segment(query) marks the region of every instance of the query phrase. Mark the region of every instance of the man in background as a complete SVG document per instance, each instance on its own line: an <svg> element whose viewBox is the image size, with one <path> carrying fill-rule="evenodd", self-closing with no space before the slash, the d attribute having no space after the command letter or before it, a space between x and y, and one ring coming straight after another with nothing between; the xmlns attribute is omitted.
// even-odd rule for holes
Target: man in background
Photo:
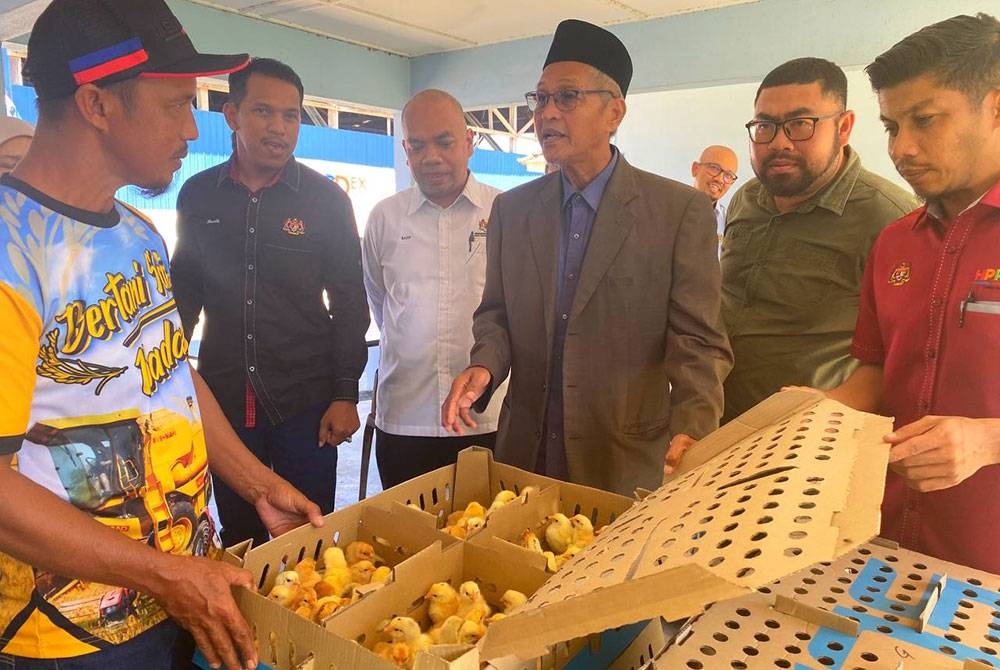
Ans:
<svg viewBox="0 0 1000 670"><path fill-rule="evenodd" d="M734 151L728 147L720 145L711 145L704 149L698 161L692 162L691 175L694 180L694 187L705 194L712 201L717 224L717 229L720 241L724 232L727 208L721 203L721 199L728 191L737 179L738 160Z"/></svg>
<svg viewBox="0 0 1000 670"><path fill-rule="evenodd" d="M333 511L336 479L337 446L358 430L358 381L367 360L365 334L369 321L361 273L360 246L350 198L333 181L297 162L292 155L298 140L304 87L293 69L275 60L258 58L243 70L230 76L230 96L222 111L234 135L234 153L228 161L195 175L183 185L178 200L177 246L171 265L178 308L189 338L203 310L205 325L199 356L199 370L219 400L227 418L249 449L261 460L298 487L326 513ZM216 491L226 546L250 538L263 543L269 535L245 500L223 484Z"/></svg>
<svg viewBox="0 0 1000 670"><path fill-rule="evenodd" d="M855 115L847 106L847 79L840 67L821 58L799 58L780 65L765 77L755 97L753 118L747 125L754 178L734 194L730 204L722 248L723 312L736 363L726 382L724 423L736 417L789 383L829 389L844 380L856 365L850 355L850 343L857 315L861 280L870 246L884 226L916 206L913 196L887 180L864 169L849 143Z"/></svg>
<svg viewBox="0 0 1000 670"><path fill-rule="evenodd" d="M498 416L505 389L500 388L477 419L477 427L464 436L451 435L440 425L440 409L450 389L452 379L469 365L469 352L473 344L472 316L480 301L485 280L487 221L498 189L479 183L467 168L473 149L472 131L467 128L460 102L442 90L423 90L408 101L402 111L403 146L415 185L378 203L369 217L363 246L364 278L371 310L380 331L380 357L376 410L376 456L383 489L456 461L459 450L471 445L494 447Z"/></svg>

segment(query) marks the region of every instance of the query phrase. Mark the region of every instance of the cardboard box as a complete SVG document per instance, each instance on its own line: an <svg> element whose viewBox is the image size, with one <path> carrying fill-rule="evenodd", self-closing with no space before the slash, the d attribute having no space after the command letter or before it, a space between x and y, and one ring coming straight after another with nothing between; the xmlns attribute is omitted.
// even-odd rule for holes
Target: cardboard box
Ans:
<svg viewBox="0 0 1000 670"><path fill-rule="evenodd" d="M877 539L829 564L817 564L762 588L758 594L714 605L687 626L656 662L654 668L816 668L908 668L924 670L968 670L1000 667L1000 577L901 549L893 543Z"/></svg>
<svg viewBox="0 0 1000 670"><path fill-rule="evenodd" d="M524 667L538 667L563 642L662 616L672 621L699 613L706 604L747 594L771 581L819 561L830 561L875 535L889 449L880 438L891 429L891 420L857 412L812 393L794 391L778 394L700 442L686 457L684 465L664 486L625 511L609 511L608 494L562 483L494 462L487 450L464 451L459 463L397 486L356 507L381 509L391 521L429 529L440 518L474 499L486 504L498 490L538 486L540 500L560 499L558 507L615 519L593 543L547 580L517 613L492 625L478 648L440 650L445 657L421 656L416 667L477 668L483 660L501 665L513 656L529 661ZM391 670L391 666L350 640L369 640L377 622L392 612L419 611L425 589L443 573L456 574L456 556L461 554L463 574L510 583L509 577L534 567L506 554L494 533L521 513L539 513L526 505L494 516L481 538L416 555L396 565L396 581L326 621L327 632L253 594L240 594L241 609L257 627L261 642L275 648L278 670L290 670L308 648L318 666ZM407 507L412 502L427 513Z"/></svg>
<svg viewBox="0 0 1000 670"><path fill-rule="evenodd" d="M496 495L504 489L520 493L530 485L539 493L552 489L557 490L558 509L571 516L580 513L587 515L595 525L607 525L636 501L629 498L597 489L565 482L526 471L494 460L490 450L479 447L471 447L461 452L455 465L445 467L400 484L360 503L359 506L375 506L402 514L414 514L418 508L437 520L437 527L443 527L446 517L454 511L463 509L474 500L488 508ZM532 495L501 508L487 519L485 529L469 538L479 537L480 543L498 531L492 530L499 525L502 532L506 532L512 522L516 526L521 521L509 521L507 517L520 518L526 505L530 507ZM418 516L411 516L415 523L421 523Z"/></svg>
<svg viewBox="0 0 1000 670"><path fill-rule="evenodd" d="M874 536L879 526L879 512L889 448L880 438L891 430L891 419L857 412L810 392L791 391L777 394L699 443L685 458L686 463L670 481L620 516L588 547L548 580L516 615L493 624L482 643L485 660L513 653L525 659L544 653L546 645L656 616L675 620L700 613L705 604L744 595L777 578L817 562L831 560Z"/></svg>

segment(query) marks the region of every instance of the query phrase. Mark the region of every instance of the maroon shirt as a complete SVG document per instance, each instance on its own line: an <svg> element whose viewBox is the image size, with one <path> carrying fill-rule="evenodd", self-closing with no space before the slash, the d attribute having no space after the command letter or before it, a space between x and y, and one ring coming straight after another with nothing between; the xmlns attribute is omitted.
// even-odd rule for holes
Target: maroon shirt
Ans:
<svg viewBox="0 0 1000 670"><path fill-rule="evenodd" d="M1000 395L994 383L1000 376L1000 182L977 203L946 224L921 207L883 230L871 251L866 268L852 354L864 363L881 365L884 373L881 413L894 417L897 429L927 415L1000 418ZM1000 526L994 517L1000 510L1000 465L986 466L954 488L922 494L907 487L900 476L889 472L882 508L882 535L914 550L992 573L1000 573Z"/></svg>

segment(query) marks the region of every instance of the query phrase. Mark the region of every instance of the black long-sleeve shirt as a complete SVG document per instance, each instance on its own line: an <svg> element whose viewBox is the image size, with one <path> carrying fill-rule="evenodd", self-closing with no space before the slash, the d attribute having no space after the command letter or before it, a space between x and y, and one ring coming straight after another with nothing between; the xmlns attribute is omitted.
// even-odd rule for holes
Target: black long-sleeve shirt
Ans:
<svg viewBox="0 0 1000 670"><path fill-rule="evenodd" d="M291 159L274 183L253 194L233 177L232 159L191 177L182 187L178 200L177 246L171 264L174 295L188 338L204 309L205 321L198 368L232 424L243 424L247 381L271 423L276 424L309 407L334 400L358 401L358 381L367 360L365 335L370 319L362 280L360 244L351 202L345 192L329 179Z"/></svg>

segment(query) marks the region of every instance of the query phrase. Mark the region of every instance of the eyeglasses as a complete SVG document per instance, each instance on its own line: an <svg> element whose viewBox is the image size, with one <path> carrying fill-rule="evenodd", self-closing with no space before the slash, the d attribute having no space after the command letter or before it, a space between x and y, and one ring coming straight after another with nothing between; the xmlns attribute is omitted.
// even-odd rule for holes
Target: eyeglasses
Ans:
<svg viewBox="0 0 1000 670"><path fill-rule="evenodd" d="M780 122L764 120L752 120L745 124L752 142L760 144L767 144L773 141L780 126L790 141L804 141L812 138L815 132L816 123L821 120L830 119L842 116L843 111L823 116L799 117L790 118Z"/></svg>
<svg viewBox="0 0 1000 670"><path fill-rule="evenodd" d="M568 112L574 110L578 105L582 97L588 94L596 94L600 93L609 94L612 98L616 97L614 91L603 89L578 89L569 88L558 90L552 93L540 91L530 91L525 94L525 98L528 109L533 112L545 108L551 98L559 111Z"/></svg>
<svg viewBox="0 0 1000 670"><path fill-rule="evenodd" d="M698 165L706 171L710 176L715 177L722 175L723 182L727 184L732 184L738 179L738 175L732 171L726 170L716 163L710 162L699 162Z"/></svg>

